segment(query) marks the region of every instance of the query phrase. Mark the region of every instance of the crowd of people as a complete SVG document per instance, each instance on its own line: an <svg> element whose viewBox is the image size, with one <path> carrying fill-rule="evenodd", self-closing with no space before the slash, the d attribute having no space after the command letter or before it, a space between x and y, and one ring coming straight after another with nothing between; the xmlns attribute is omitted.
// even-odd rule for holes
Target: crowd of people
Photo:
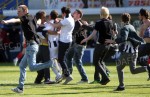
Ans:
<svg viewBox="0 0 150 97"><path fill-rule="evenodd" d="M69 7L61 7L61 12L62 18L58 18L58 13L54 10L51 11L49 15L49 19L46 20L46 15L45 11L41 11L37 12L36 16L33 16L28 13L28 7L25 5L19 5L17 10L18 18L14 18L7 20L2 20L1 23L3 24L16 23L20 23L24 34L24 39L26 44L25 49L24 55L19 64L20 74L19 83L17 87L12 89L13 92L19 93L23 93L24 89L24 85L27 65L29 65L30 71L37 71L37 76L34 83L37 84L41 84L43 79L45 84L53 84L63 82L61 81L66 80L62 83L65 85L71 82L73 79L72 75L73 71L73 64L74 62L81 77L81 79L78 83L89 83L88 76L82 62L82 58L88 41L96 36L97 38L96 44L94 49L93 62L95 67L94 81L90 83L98 83L102 85L107 85L111 80L109 77L108 72L112 70L108 70L106 64L105 66L106 59L110 57L120 50L121 54L116 63L117 70L119 83L118 87L114 90L121 91L125 90L124 79L124 68L126 64L129 64L130 70L132 74L135 74L144 72L148 72L148 80L150 80L150 67L148 61L147 61L145 66L136 67L137 61L141 56L149 55L150 49L149 51L150 35L150 28L149 11L142 8L139 12L139 18L143 23L140 30L140 36L138 36L135 29L133 25L130 24L131 18L130 13L124 13L121 15L121 19L124 25L121 29L118 38L118 32L115 24L111 16L107 7L100 7L100 19L97 20L94 26L90 26L86 21L82 20L83 14L81 10L77 9L72 13ZM53 68L52 69L56 76L55 81L50 79L50 73L49 68ZM91 30L92 32L88 37L87 35L87 30Z"/></svg>

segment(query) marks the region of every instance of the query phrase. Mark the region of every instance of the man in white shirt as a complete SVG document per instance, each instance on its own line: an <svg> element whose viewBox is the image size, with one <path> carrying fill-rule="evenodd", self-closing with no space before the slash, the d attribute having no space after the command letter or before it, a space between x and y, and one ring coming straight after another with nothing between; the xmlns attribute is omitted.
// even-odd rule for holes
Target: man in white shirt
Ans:
<svg viewBox="0 0 150 97"><path fill-rule="evenodd" d="M64 80L65 79L67 80L62 84L66 84L72 80L73 80L72 76L70 74L69 70L65 61L65 55L72 42L72 34L74 27L75 23L73 17L71 16L71 12L69 8L65 7L62 7L61 9L63 20L61 20L58 24L54 24L50 23L52 26L57 28L61 27L61 30L59 40L58 55L58 60L62 68L62 72L64 76Z"/></svg>

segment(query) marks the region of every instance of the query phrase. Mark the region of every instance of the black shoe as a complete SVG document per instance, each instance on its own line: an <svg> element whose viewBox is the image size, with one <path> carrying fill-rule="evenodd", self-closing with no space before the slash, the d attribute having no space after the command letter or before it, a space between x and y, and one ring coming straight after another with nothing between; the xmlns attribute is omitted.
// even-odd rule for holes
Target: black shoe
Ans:
<svg viewBox="0 0 150 97"><path fill-rule="evenodd" d="M35 81L34 84L42 84L42 82L40 81Z"/></svg>
<svg viewBox="0 0 150 97"><path fill-rule="evenodd" d="M109 82L111 81L108 79L106 80L101 80L100 83L101 85L105 85Z"/></svg>
<svg viewBox="0 0 150 97"><path fill-rule="evenodd" d="M44 81L44 84L55 84L56 82L51 80L48 80Z"/></svg>
<svg viewBox="0 0 150 97"><path fill-rule="evenodd" d="M118 86L117 89L113 90L116 91L124 91L125 89L125 87L122 87Z"/></svg>

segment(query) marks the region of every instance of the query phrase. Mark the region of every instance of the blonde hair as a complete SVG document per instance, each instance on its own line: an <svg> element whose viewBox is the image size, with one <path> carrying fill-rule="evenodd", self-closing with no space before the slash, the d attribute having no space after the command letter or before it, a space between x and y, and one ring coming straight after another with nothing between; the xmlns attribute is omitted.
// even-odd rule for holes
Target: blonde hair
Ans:
<svg viewBox="0 0 150 97"><path fill-rule="evenodd" d="M110 13L109 14L109 9L106 7L101 7L101 11L100 12L101 18L108 18Z"/></svg>
<svg viewBox="0 0 150 97"><path fill-rule="evenodd" d="M26 11L28 14L28 7L25 5L19 5L18 8L22 9L23 13L24 12Z"/></svg>

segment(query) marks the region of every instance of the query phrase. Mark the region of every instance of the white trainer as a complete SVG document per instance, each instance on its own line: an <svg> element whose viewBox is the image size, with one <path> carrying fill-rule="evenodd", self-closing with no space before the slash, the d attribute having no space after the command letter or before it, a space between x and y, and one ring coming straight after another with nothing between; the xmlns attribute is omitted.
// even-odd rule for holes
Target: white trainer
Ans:
<svg viewBox="0 0 150 97"><path fill-rule="evenodd" d="M22 90L17 87L16 88L12 88L11 90L16 93L23 93L23 90Z"/></svg>
<svg viewBox="0 0 150 97"><path fill-rule="evenodd" d="M55 78L56 82L59 83L63 80L63 76L60 74L58 74Z"/></svg>
<svg viewBox="0 0 150 97"><path fill-rule="evenodd" d="M79 84L84 84L88 83L88 81L84 81L82 80L76 83Z"/></svg>
<svg viewBox="0 0 150 97"><path fill-rule="evenodd" d="M17 66L18 60L18 58L16 58L13 60L14 66Z"/></svg>

